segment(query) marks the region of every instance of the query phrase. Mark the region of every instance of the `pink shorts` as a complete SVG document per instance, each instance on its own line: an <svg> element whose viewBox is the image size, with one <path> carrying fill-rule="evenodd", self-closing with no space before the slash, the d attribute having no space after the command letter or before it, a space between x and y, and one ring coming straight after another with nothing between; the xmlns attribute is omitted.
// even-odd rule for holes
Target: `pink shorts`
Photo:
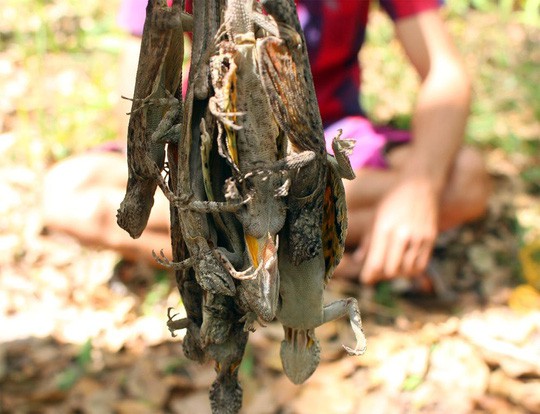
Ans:
<svg viewBox="0 0 540 414"><path fill-rule="evenodd" d="M325 130L325 135L327 151L332 153L331 143L334 137L338 135L338 129L343 131L342 138L353 139L357 141L350 159L354 171L366 167L373 168L387 168L388 166L385 157L385 152L388 146L392 144L398 144L410 142L411 136L408 131L393 129L389 127L375 126L367 119L361 116L349 116L328 126Z"/></svg>
<svg viewBox="0 0 540 414"><path fill-rule="evenodd" d="M137 36L142 36L143 27L146 15L146 7L149 0L123 0L121 3L117 21L120 27L122 28L132 35Z"/></svg>

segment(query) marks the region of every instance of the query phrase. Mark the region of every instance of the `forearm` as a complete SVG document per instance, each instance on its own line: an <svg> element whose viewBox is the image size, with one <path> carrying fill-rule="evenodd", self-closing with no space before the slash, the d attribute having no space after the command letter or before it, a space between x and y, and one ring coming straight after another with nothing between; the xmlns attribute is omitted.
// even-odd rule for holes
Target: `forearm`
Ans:
<svg viewBox="0 0 540 414"><path fill-rule="evenodd" d="M439 194L444 186L458 149L462 142L466 119L469 111L470 91L470 82L462 61L437 11L429 11L412 18L399 21L396 25L396 33L402 44L406 53L421 79L421 84L413 117L412 130L413 138L412 161L404 172L403 178L412 176L428 181Z"/></svg>
<svg viewBox="0 0 540 414"><path fill-rule="evenodd" d="M433 67L422 83L413 117L412 128L413 139L412 144L411 162L407 164L403 172L405 178L414 177L427 180L433 187L437 194L441 193L448 179L449 173L458 151L462 144L466 120L469 112L470 90L468 78L458 62L447 62L446 67L442 67L446 62L440 62L438 67Z"/></svg>

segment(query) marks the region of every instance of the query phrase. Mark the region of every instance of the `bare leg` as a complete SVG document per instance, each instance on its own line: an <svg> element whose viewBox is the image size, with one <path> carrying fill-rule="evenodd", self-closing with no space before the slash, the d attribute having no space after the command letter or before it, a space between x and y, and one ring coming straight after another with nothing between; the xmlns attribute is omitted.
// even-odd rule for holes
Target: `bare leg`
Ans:
<svg viewBox="0 0 540 414"><path fill-rule="evenodd" d="M123 197L127 175L126 160L124 154L101 152L95 152L72 157L53 166L46 176L44 182L43 211L45 224L49 229L66 233L75 237L84 244L116 250L125 258L131 260L143 260L153 265L158 266L152 256L152 249L158 251L163 248L166 254L170 254L169 221L169 203L160 191L156 193L154 207L146 230L139 239L135 240L116 225L116 211Z"/></svg>
<svg viewBox="0 0 540 414"><path fill-rule="evenodd" d="M131 260L142 260L157 266L152 256L152 248L157 251L164 249L165 254L170 255L169 220L169 208L167 199L158 191L155 197L155 203L146 230L139 239L135 240L116 225L116 212L124 195L127 178L127 166L125 154L101 152L92 152L75 156L60 162L49 170L44 181L43 209L45 225L51 230L66 233L80 240L83 244L116 250L125 258ZM128 37L125 41L121 58L118 82L118 96L133 96L135 78L140 46L140 38ZM127 100L119 100L117 108L118 124L119 128L118 135L123 141L127 135L128 116L125 114L130 111L131 102Z"/></svg>

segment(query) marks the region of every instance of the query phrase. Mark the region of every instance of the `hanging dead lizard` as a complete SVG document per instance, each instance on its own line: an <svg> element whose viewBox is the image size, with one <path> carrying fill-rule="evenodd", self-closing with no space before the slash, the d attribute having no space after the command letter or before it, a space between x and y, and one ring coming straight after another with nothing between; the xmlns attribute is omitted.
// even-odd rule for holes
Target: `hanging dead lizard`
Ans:
<svg viewBox="0 0 540 414"><path fill-rule="evenodd" d="M300 383L306 380L315 370L319 362L319 346L314 329L326 322L348 314L357 342L355 349L344 347L350 355L361 355L366 348L357 301L353 298L334 302L325 306L323 300L323 291L335 268L343 255L347 225L345 195L341 178L355 178L347 156L353 145L352 141L335 138L333 144L335 158L326 153L323 129L310 70L305 43L293 0L262 0L263 5L268 12L280 25L280 38L268 37L261 46L261 76L265 81L265 88L276 120L289 139L293 151L313 150L319 155L312 163L305 166L293 177L288 199L289 212L284 230L278 258L280 276L280 305L276 317L284 325L285 337L281 347L281 357L285 372L293 382Z"/></svg>
<svg viewBox="0 0 540 414"><path fill-rule="evenodd" d="M232 257L233 253L224 249L218 252L217 247L220 242L210 215L202 211L184 210L177 204L171 203L171 214L174 267L176 271L177 282L187 313L187 318L175 321L170 314L168 325L171 331L188 328L183 343L185 355L200 362L208 358L214 359L217 376L209 392L213 413L238 413L242 402L242 390L238 380L238 370L247 340L247 333L243 332L243 324L239 320L243 315L238 312L232 297L236 290L235 285L227 269L231 265L225 256ZM199 68L205 64L205 57L220 23L221 5L219 0L207 0L194 3L194 24L192 61L189 78L189 86L185 104L183 133L178 146L172 145L168 154L171 167L171 184L177 199L188 194L191 200L205 201L205 194L201 161L201 146L205 131L201 130L204 118L210 118L207 109L209 85L205 85L209 80ZM224 213L221 209L214 209L211 216Z"/></svg>
<svg viewBox="0 0 540 414"><path fill-rule="evenodd" d="M285 140L272 116L270 107L264 91L258 67L258 46L268 33L278 36L277 24L262 14L258 2L242 0L229 0L224 15L224 32L218 45L217 52L210 60L212 84L215 95L210 99L209 106L218 121L219 132L218 143L221 155L229 161L233 175L224 194L232 201L245 199L250 194L250 201L234 214L242 225L248 265L256 271L240 279L237 296L242 306L248 313L246 317L246 329L254 330L253 321L258 318L266 323L274 319L278 301L279 281L277 262L278 233L285 222L286 212L284 199L290 182L287 178L288 171L311 161L314 155L311 150L285 158ZM256 28L260 36L256 38Z"/></svg>
<svg viewBox="0 0 540 414"><path fill-rule="evenodd" d="M192 17L182 11L177 1L169 8L164 0L149 0L146 10L146 17L143 32L132 107L128 128L128 179L126 193L117 214L118 225L129 233L131 237L138 238L146 226L154 201L154 194L158 185L165 186L160 174L164 167L165 143L178 138L181 126L182 108L181 101L178 97L182 81L182 65L184 52L183 39L183 31L191 31Z"/></svg>

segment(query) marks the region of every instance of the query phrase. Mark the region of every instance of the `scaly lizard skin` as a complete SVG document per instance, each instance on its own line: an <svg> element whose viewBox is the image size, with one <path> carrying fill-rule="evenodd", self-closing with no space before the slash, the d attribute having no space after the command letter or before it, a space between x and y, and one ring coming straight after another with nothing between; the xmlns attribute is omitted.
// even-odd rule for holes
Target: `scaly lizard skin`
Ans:
<svg viewBox="0 0 540 414"><path fill-rule="evenodd" d="M175 269L176 282L188 317L181 320L173 320L174 316L168 312L169 319L167 325L172 335L175 336L175 330L188 329L182 343L184 354L187 358L197 361L201 363L207 360L208 356L202 345L200 337L200 327L203 321L203 290L199 284L193 267L186 266ZM173 260L178 263L189 260L189 252L182 234L180 214L177 207L172 202L170 206L171 230L171 236ZM173 141L167 146L167 160L170 168L169 185L173 194L180 194L179 181L179 172L181 168L179 164L179 149L183 153L186 146L190 142L184 137L175 142ZM199 6L194 9L194 21L196 25L194 31L198 38L202 38L203 21L204 17ZM192 100L190 100L186 112L191 113ZM177 99L182 100L181 89L177 93ZM194 46L194 56L199 54ZM182 179L190 179L188 175Z"/></svg>
<svg viewBox="0 0 540 414"><path fill-rule="evenodd" d="M367 349L356 299L352 298L324 305L323 292L326 285L343 254L347 227L345 196L341 178L355 178L347 156L352 149L352 141L335 138L333 144L336 158L326 154L323 130L311 76L305 43L293 0L263 0L264 7L280 24L280 38L270 37L260 44L261 76L266 82L265 87L275 117L291 143L293 151L311 149L319 155L313 163L304 167L293 177L288 200L289 212L281 241L278 260L280 276L280 304L277 315L285 330L285 338L281 346L281 357L285 373L295 383L303 383L318 367L320 350L314 329L326 322L348 314L357 342L355 349L344 347L350 355L360 355ZM307 243L298 243L302 230L307 234Z"/></svg>
<svg viewBox="0 0 540 414"><path fill-rule="evenodd" d="M266 92L276 120L291 144L290 150L293 154L311 149L317 156L315 160L301 169L291 179L288 202L288 234L291 259L295 264L299 264L316 256L321 247L321 236L322 210L324 191L322 184L326 182L326 168L322 165L326 162L324 132L316 98L305 42L296 11L294 1L284 0L262 0L265 9L278 23L281 37L268 37L260 46L259 51L261 58L260 69Z"/></svg>
<svg viewBox="0 0 540 414"><path fill-rule="evenodd" d="M339 164L347 160L346 155L351 148L351 141L338 139L334 138L333 147L341 161L327 154L327 165L328 171L324 194L322 241L322 246L315 257L295 266L286 252L288 248L288 239L284 237L285 250L280 250L278 259L280 275L280 306L276 317L284 326L285 338L281 345L280 355L285 373L296 385L304 382L316 369L320 360L320 346L315 334L315 328L325 323L348 315L357 342L354 349L344 346L349 355L362 355L366 349L366 339L364 335L357 300L353 298L341 300L325 305L323 295L324 289L343 255L347 228L347 216L344 187L341 178L345 175L354 174L349 165Z"/></svg>
<svg viewBox="0 0 540 414"><path fill-rule="evenodd" d="M182 210L178 204L172 203L171 212L173 251L178 285L187 311L187 319L173 320L171 316L168 325L171 331L188 328L183 343L185 355L201 362L209 357L215 360L217 377L210 390L211 407L214 413L238 413L242 402L242 390L238 380L238 369L247 340L247 333L242 332L243 324L239 321L242 315L237 312L232 296L237 290L226 266L232 267L225 255L216 254L218 245L222 242L215 230L210 216L202 211ZM208 96L204 96L205 78L200 76L199 66L204 64L204 56L218 27L221 6L218 0L195 1L192 64L189 77L189 86L186 100L183 133L178 147L172 145L169 160L171 167L171 180L174 193L177 197L188 194L195 201L205 200L205 181L201 160L206 159L205 151L211 150L204 145L213 134L205 129ZM213 211L212 218L220 213L227 214L218 209Z"/></svg>
<svg viewBox="0 0 540 414"><path fill-rule="evenodd" d="M220 41L218 52L211 60L213 86L218 98L212 98L210 108L225 130L229 161L231 159L235 179L231 183L232 194L228 197L241 199L252 193L251 201L235 214L242 225L249 264L257 270L253 278L242 280L238 288L238 297L244 308L252 311L265 322L275 318L279 287L279 279L275 263L277 259L276 236L283 226L286 214L284 198L277 194L283 183L280 174L255 174L247 176L251 172L273 165L278 159L278 146L279 130L277 124L267 115L271 112L258 73L255 52L255 41L252 0L228 0L224 16L227 40ZM246 319L246 329L253 330L253 315Z"/></svg>
<svg viewBox="0 0 540 414"><path fill-rule="evenodd" d="M154 201L155 190L163 181L160 176L164 166L165 142L175 139L180 130L182 113L181 100L177 96L181 86L183 54L183 30L191 30L192 18L181 11L177 0L170 9L164 0L150 0L147 6L133 101L128 128L128 179L126 193L117 214L118 225L129 233L131 237L138 238L146 226Z"/></svg>
<svg viewBox="0 0 540 414"><path fill-rule="evenodd" d="M251 196L249 203L235 213L242 225L249 266L256 271L251 278L243 277L238 287L237 296L242 308L249 313L245 318L247 330L254 330L253 321L258 318L267 323L274 319L277 306L279 283L277 264L277 235L283 226L286 215L285 202L289 181L286 177L288 170L313 160L311 151L283 159L285 154L279 148L283 148L283 136L272 116L267 116L272 111L262 85L258 68L257 44L262 40L255 38L255 26L259 25L263 40L267 32L279 35L277 25L252 7L261 5L250 0L229 0L225 14L225 29L216 54L210 59L211 77L215 95L210 99L209 107L218 120L220 153L231 164L233 176L225 196L232 200L241 200Z"/></svg>

